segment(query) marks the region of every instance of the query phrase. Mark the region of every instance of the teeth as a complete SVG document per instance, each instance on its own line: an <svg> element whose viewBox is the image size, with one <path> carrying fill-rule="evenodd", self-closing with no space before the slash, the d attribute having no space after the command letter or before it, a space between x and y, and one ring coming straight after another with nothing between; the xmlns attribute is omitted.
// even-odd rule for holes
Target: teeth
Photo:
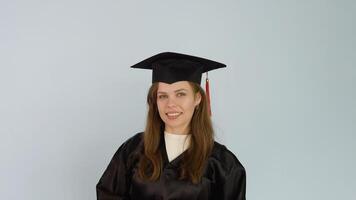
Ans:
<svg viewBox="0 0 356 200"><path fill-rule="evenodd" d="M172 117L180 115L180 113L167 113L168 116L172 116Z"/></svg>

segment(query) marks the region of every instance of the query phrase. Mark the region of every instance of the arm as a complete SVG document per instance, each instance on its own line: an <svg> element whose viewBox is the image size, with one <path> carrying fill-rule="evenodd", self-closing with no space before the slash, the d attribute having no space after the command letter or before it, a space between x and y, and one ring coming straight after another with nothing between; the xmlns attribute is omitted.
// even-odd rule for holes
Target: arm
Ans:
<svg viewBox="0 0 356 200"><path fill-rule="evenodd" d="M213 170L214 172L212 193L213 199L226 200L245 200L246 188L246 172L243 166L232 152L228 150L225 146L217 146L214 155L215 160Z"/></svg>
<svg viewBox="0 0 356 200"><path fill-rule="evenodd" d="M245 196L246 192L246 173L244 168L240 166L241 167L236 167L233 169L231 171L227 176L224 181L222 189L222 196L224 200L245 200L246 198Z"/></svg>
<svg viewBox="0 0 356 200"><path fill-rule="evenodd" d="M128 172L127 168L125 164L126 163L125 144L123 144L115 154L109 164L96 186L97 200L125 200L129 199L128 196L128 191L129 185L128 180Z"/></svg>

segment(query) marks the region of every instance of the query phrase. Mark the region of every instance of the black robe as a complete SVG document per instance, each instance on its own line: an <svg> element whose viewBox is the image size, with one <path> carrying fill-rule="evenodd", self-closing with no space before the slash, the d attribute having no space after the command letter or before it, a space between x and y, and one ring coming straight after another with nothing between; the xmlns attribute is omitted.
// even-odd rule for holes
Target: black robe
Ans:
<svg viewBox="0 0 356 200"><path fill-rule="evenodd" d="M196 185L188 181L178 180L178 168L183 156L184 152L179 156L170 162L168 160L164 139L161 137L160 147L163 160L163 170L159 179L155 182L142 181L137 176L137 164L143 148L143 133L138 133L121 145L113 157L107 168L96 186L97 196L97 200L155 200L159 199L164 200L235 200L245 200L246 182L246 176L245 169L232 152L231 152L224 146L215 141L211 156L208 159L201 182Z"/></svg>

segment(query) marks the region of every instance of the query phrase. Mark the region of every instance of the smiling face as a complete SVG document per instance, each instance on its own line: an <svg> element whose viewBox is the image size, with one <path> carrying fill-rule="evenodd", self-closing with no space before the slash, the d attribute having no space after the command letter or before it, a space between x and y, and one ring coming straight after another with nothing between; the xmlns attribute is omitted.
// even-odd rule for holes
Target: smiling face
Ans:
<svg viewBox="0 0 356 200"><path fill-rule="evenodd" d="M161 118L165 124L165 131L172 133L181 134L188 134L190 127L189 127L194 111L195 107L199 104L201 100L201 96L199 92L195 93L192 88L188 81L180 81L170 84L159 82L158 84L157 99L157 103L159 114Z"/></svg>

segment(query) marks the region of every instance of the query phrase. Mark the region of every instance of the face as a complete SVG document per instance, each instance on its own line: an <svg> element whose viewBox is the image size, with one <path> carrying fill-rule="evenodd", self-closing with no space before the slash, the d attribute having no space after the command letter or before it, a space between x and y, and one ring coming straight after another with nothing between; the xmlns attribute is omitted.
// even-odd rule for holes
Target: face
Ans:
<svg viewBox="0 0 356 200"><path fill-rule="evenodd" d="M189 125L194 112L195 107L199 104L201 100L201 96L199 92L195 94L191 86L188 81L180 81L170 84L160 82L158 83L157 100L157 104L159 112L161 118L165 124L165 131L172 133L181 134L187 134L189 131Z"/></svg>

